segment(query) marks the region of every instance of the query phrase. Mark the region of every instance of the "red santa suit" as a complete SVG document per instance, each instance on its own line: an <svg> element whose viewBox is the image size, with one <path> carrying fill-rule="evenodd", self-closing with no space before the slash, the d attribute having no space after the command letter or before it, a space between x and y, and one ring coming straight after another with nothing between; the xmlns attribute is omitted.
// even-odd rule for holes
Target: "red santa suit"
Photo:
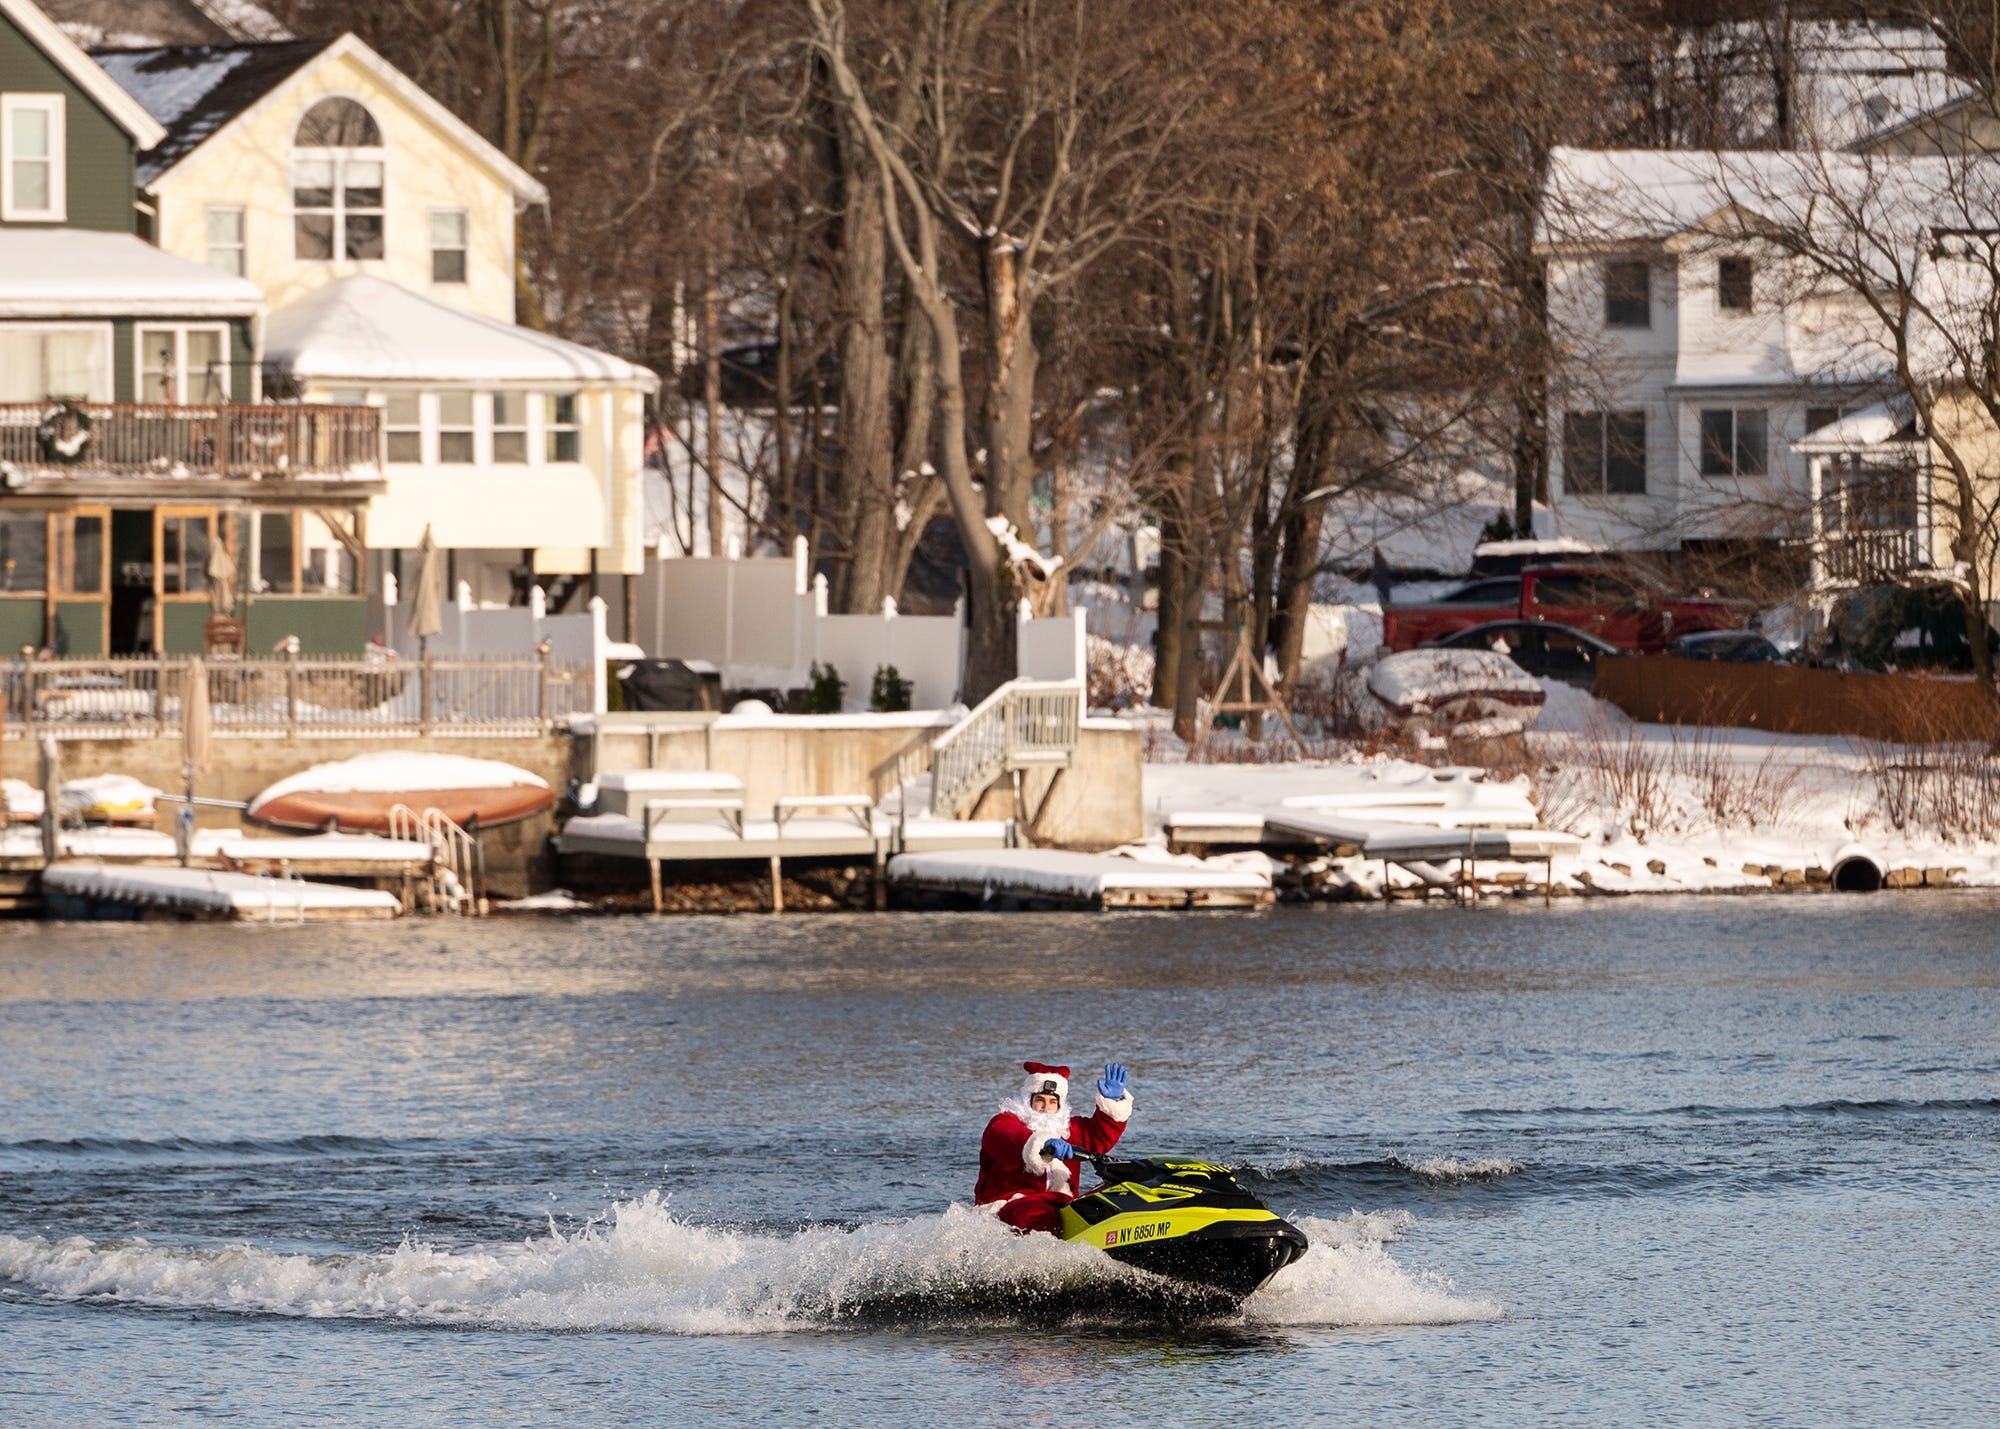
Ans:
<svg viewBox="0 0 2000 1429"><path fill-rule="evenodd" d="M1059 1208L1077 1196L1077 1163L1041 1156L1048 1140L1059 1138L1093 1155L1108 1152L1118 1143L1133 1108L1129 1092L1115 1101L1098 1094L1092 1114L1086 1118L1071 1116L1067 1096L1069 1068L1030 1062L1023 1065L1028 1075L1021 1096L1003 1103L984 1131L974 1200L1020 1231L1057 1231ZM1061 1098L1057 1111L1033 1112L1028 1096L1051 1090Z"/></svg>

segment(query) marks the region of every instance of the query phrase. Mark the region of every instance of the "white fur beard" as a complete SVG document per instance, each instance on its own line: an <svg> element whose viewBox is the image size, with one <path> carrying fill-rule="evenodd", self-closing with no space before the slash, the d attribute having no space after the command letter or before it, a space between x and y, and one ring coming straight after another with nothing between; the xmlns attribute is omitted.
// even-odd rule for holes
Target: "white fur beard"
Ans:
<svg viewBox="0 0 2000 1429"><path fill-rule="evenodd" d="M1001 1110L1018 1118L1028 1126L1031 1134L1027 1144L1039 1158L1039 1148L1052 1139L1067 1139L1071 1118L1066 1102L1054 1112L1039 1112L1032 1110L1024 1100L1012 1099L1001 1103ZM1059 1192L1068 1192L1071 1186L1066 1163L1053 1158L1040 1165L1047 1189Z"/></svg>

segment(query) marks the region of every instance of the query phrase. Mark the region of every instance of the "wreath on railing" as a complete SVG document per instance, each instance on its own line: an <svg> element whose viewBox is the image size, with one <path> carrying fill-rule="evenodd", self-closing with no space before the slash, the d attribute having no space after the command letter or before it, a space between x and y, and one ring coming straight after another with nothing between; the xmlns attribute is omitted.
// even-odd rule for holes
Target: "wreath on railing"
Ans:
<svg viewBox="0 0 2000 1429"><path fill-rule="evenodd" d="M45 413L37 429L37 435L45 457L59 465L72 465L82 458L92 439L93 421L89 414L76 402L64 399Z"/></svg>

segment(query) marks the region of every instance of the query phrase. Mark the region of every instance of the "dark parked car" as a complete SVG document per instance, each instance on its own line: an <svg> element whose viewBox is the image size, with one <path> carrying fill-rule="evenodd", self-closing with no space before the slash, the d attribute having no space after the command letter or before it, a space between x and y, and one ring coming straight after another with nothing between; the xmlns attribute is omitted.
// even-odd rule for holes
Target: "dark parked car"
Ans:
<svg viewBox="0 0 2000 1429"><path fill-rule="evenodd" d="M1770 640L1753 631L1708 631L1685 635L1669 643L1665 653L1681 658L1739 663L1779 664L1785 662L1785 656Z"/></svg>
<svg viewBox="0 0 2000 1429"><path fill-rule="evenodd" d="M1584 631L1556 623L1518 620L1490 622L1465 629L1433 642L1427 648L1501 650L1516 664L1535 677L1560 681L1588 691L1592 688L1599 658L1622 653L1615 646Z"/></svg>

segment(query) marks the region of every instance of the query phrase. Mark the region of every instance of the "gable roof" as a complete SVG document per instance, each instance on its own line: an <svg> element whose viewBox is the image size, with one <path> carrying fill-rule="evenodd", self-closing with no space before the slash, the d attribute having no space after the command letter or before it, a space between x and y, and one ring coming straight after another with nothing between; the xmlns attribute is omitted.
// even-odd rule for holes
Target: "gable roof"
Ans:
<svg viewBox="0 0 2000 1429"><path fill-rule="evenodd" d="M93 52L100 65L166 129L165 139L137 159L136 177L144 188L214 133L289 78L328 47L329 40L306 40L281 43L169 46Z"/></svg>
<svg viewBox="0 0 2000 1429"><path fill-rule="evenodd" d="M30 40L116 123L128 133L140 151L151 148L166 136L162 126L31 0L0 0L0 12L13 22Z"/></svg>
<svg viewBox="0 0 2000 1429"><path fill-rule="evenodd" d="M273 45L172 47L105 53L107 64L119 54L146 57L127 66L141 88L135 92L155 120L175 130L178 142L157 164L149 154L140 159L141 186L149 191L171 178L174 168L209 140L267 104L274 103L289 84L322 65L344 58L353 60L408 105L462 146L476 162L507 184L522 202L546 204L547 188L353 33L347 33L332 41L302 41ZM283 52L258 57L230 57L241 51ZM184 127L168 115L185 116Z"/></svg>
<svg viewBox="0 0 2000 1429"><path fill-rule="evenodd" d="M610 382L657 389L657 377L647 368L555 336L463 310L372 275L348 275L318 287L270 316L265 330L265 356L300 377L336 381L427 381L555 383Z"/></svg>

